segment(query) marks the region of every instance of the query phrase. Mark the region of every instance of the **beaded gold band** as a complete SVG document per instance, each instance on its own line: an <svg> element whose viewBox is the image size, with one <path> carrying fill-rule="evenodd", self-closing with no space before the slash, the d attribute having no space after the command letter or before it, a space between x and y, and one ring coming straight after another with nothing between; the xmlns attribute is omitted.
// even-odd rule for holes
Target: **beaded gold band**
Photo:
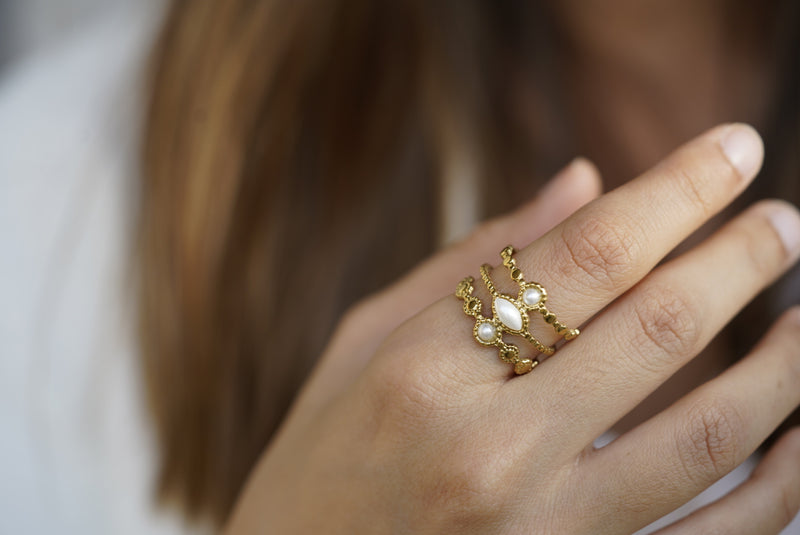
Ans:
<svg viewBox="0 0 800 535"><path fill-rule="evenodd" d="M580 334L579 329L570 329L557 320L556 316L546 308L547 293L544 287L538 283L525 281L524 276L513 257L514 251L513 246L508 246L501 251L501 258L511 277L519 286L519 291L516 297L509 296L498 291L489 275L490 266L485 264L480 267L481 278L492 296L492 318L487 318L482 315L482 301L474 295L474 279L468 276L458 284L455 295L464 301L464 310L466 314L475 318L474 337L480 344L499 348L498 356L501 360L514 365L514 372L519 375L528 373L539 363L538 359L521 358L519 348L514 345L506 343L502 338L503 333L518 335L531 343L538 352L547 355L552 355L555 351L555 347L545 345L529 332L530 312L538 312L548 324L552 326L557 334L564 336L565 340L572 340Z"/></svg>
<svg viewBox="0 0 800 535"><path fill-rule="evenodd" d="M524 303L541 314L546 323L550 324L558 335L563 336L565 340L569 341L577 337L580 333L579 329L570 329L565 325L558 321L555 315L546 308L545 303L547 299L547 293L543 287L537 283L529 283L525 282L523 273L516 264L514 257L513 259L514 249L511 245L504 247L500 254L503 260L503 264L509 271L511 278L520 285L520 294L524 297L523 292L530 291L534 295L527 299L523 299ZM534 301L536 296L535 291L538 290L541 292L541 297L534 305L529 304Z"/></svg>

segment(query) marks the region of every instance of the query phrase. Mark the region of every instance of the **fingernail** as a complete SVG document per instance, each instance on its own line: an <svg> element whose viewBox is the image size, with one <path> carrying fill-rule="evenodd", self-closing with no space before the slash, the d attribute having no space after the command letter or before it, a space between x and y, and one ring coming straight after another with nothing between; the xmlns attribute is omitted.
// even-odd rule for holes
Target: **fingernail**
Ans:
<svg viewBox="0 0 800 535"><path fill-rule="evenodd" d="M586 178L590 176L592 185L595 185L597 181L596 177L599 176L599 172L591 161L581 156L575 158L560 171L545 187L547 189L553 187L561 187L562 180L571 181L578 177L583 178L582 182L586 183Z"/></svg>
<svg viewBox="0 0 800 535"><path fill-rule="evenodd" d="M598 175L599 172L593 163L585 157L580 156L573 159L567 168L571 174L594 175Z"/></svg>
<svg viewBox="0 0 800 535"><path fill-rule="evenodd" d="M795 257L800 250L800 214L792 205L787 205L773 210L768 213L769 220L782 242L785 249L790 256Z"/></svg>
<svg viewBox="0 0 800 535"><path fill-rule="evenodd" d="M591 165L585 157L579 156L573 159L568 165L565 169L575 169L581 166Z"/></svg>
<svg viewBox="0 0 800 535"><path fill-rule="evenodd" d="M721 148L730 162L739 172L744 178L748 179L754 176L760 168L763 157L763 145L760 137L756 131L750 126L742 124L736 124L731 126L720 141Z"/></svg>
<svg viewBox="0 0 800 535"><path fill-rule="evenodd" d="M549 180L548 180L540 190L539 195L542 196L548 196L551 192L560 190L562 186L562 181L570 179L575 170L575 166L578 158L573 160L559 171Z"/></svg>
<svg viewBox="0 0 800 535"><path fill-rule="evenodd" d="M587 164L586 159L581 157L577 157L572 160L556 174L559 177L567 176L576 172L580 170L580 167Z"/></svg>

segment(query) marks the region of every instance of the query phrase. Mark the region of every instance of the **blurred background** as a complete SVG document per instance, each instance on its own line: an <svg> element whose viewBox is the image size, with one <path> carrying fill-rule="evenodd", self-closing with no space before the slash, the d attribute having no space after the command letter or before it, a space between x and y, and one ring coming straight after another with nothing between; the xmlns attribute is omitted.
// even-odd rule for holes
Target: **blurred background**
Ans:
<svg viewBox="0 0 800 535"><path fill-rule="evenodd" d="M161 0L0 0L0 283L0 427L0 533L181 534L189 532L175 515L153 512L154 453L138 387L135 345L130 334L130 297L124 285L131 199L130 186L135 180L142 67L159 24Z"/></svg>
<svg viewBox="0 0 800 535"><path fill-rule="evenodd" d="M204 532L169 512L154 510L155 449L139 388L139 361L130 327L129 299L118 279L124 279L130 205L130 185L136 182L143 63L160 23L160 9L167 0L0 0L0 245L0 295L9 305L0 309L0 480L0 533L103 533L175 535Z"/></svg>
<svg viewBox="0 0 800 535"><path fill-rule="evenodd" d="M64 38L70 32L77 31L87 20L98 16L106 10L116 8L124 4L133 4L132 0L0 0L0 76L14 60L29 53L33 53L36 49Z"/></svg>

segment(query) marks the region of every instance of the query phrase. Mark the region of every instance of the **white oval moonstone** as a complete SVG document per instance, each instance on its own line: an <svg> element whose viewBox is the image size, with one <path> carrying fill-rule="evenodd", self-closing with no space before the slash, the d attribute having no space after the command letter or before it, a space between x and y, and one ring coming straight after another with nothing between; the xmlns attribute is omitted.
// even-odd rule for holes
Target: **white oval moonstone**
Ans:
<svg viewBox="0 0 800 535"><path fill-rule="evenodd" d="M514 331L520 331L523 326L522 316L520 310L510 301L504 298L496 298L494 302L496 312L498 317L503 324Z"/></svg>
<svg viewBox="0 0 800 535"><path fill-rule="evenodd" d="M484 341L488 342L494 339L496 334L496 329L494 325L488 322L483 322L478 326L477 333L479 338Z"/></svg>
<svg viewBox="0 0 800 535"><path fill-rule="evenodd" d="M526 304L530 306L534 306L540 302L542 296L542 292L536 288L532 287L525 290L523 294L523 300Z"/></svg>

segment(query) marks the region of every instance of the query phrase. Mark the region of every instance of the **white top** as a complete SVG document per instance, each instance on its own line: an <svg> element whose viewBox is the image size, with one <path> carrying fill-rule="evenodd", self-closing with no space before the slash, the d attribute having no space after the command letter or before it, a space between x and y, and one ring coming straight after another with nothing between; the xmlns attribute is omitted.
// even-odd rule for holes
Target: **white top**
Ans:
<svg viewBox="0 0 800 535"><path fill-rule="evenodd" d="M152 534L167 535L191 532L176 515L158 510L153 504L156 450L145 409L133 327L136 302L129 259L136 178L143 64L161 15L154 3L139 1L131 9L124 6L75 30L64 42L41 51L5 73L0 82L0 290L0 480L0 533ZM454 166L445 188L475 201L475 181L466 166ZM704 502L719 496L743 479L752 467L749 462L699 497ZM474 221L475 209L466 217L447 217L444 239L450 239ZM800 534L800 525L796 521L791 532ZM698 506L696 500L681 511Z"/></svg>
<svg viewBox="0 0 800 535"><path fill-rule="evenodd" d="M152 504L155 463L154 441L144 408L132 326L135 300L128 260L135 175L143 61L160 14L152 2L138 2L135 9L120 8L85 23L63 39L4 71L0 84L0 296L0 421L4 430L0 436L0 533L163 534L186 533L178 516L157 511Z"/></svg>

